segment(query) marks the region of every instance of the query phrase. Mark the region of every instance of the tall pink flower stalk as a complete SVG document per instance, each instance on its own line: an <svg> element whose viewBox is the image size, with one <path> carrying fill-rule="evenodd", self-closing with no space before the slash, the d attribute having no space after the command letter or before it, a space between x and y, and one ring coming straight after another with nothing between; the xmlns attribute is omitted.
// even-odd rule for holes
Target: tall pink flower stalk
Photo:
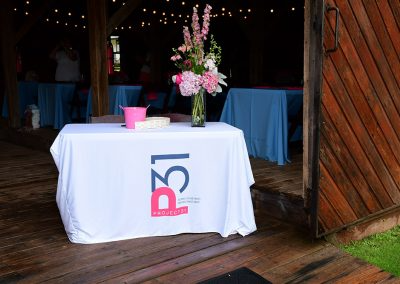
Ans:
<svg viewBox="0 0 400 284"><path fill-rule="evenodd" d="M207 4L205 9L204 10L203 26L201 32L203 40L206 40L209 31L210 19L210 13L212 8L211 6Z"/></svg>
<svg viewBox="0 0 400 284"><path fill-rule="evenodd" d="M184 26L183 32L184 36L184 40L187 50L190 50L193 46L193 44L191 38L190 32L187 26Z"/></svg>
<svg viewBox="0 0 400 284"><path fill-rule="evenodd" d="M199 22L199 19L196 7L193 7L192 24L193 33L195 41L196 44L202 46L202 38L200 30L201 30Z"/></svg>

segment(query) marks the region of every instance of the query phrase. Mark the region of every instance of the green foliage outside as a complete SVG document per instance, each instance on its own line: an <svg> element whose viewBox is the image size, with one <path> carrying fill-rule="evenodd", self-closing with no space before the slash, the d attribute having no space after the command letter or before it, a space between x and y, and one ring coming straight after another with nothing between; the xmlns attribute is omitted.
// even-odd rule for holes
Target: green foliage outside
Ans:
<svg viewBox="0 0 400 284"><path fill-rule="evenodd" d="M359 241L352 242L351 244L340 247L350 254L366 261L392 274L400 277L400 226L398 226L389 231L371 236Z"/></svg>

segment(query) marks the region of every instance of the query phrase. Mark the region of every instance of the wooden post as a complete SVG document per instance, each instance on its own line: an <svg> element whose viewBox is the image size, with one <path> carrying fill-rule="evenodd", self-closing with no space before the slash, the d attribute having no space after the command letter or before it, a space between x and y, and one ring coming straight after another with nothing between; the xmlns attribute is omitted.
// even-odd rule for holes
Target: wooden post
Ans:
<svg viewBox="0 0 400 284"><path fill-rule="evenodd" d="M21 126L21 123L19 109L19 102L17 88L16 54L15 45L15 32L13 24L12 26L13 20L12 0L2 1L2 6L0 10L0 40L1 58L4 77L4 84L5 96L7 96L8 101L9 123L9 127L17 128Z"/></svg>
<svg viewBox="0 0 400 284"><path fill-rule="evenodd" d="M303 174L305 206L309 214L311 233L314 237L318 236L318 201L319 179L319 144L320 122L320 104L322 93L322 81L323 43L322 35L323 31L324 0L305 0L305 6L304 37L304 84L303 117Z"/></svg>
<svg viewBox="0 0 400 284"><path fill-rule="evenodd" d="M89 35L90 62L91 70L91 85L93 93L92 94L92 116L98 116L108 114L109 110L108 89L108 79L106 55L107 33L107 18L106 0L87 0Z"/></svg>

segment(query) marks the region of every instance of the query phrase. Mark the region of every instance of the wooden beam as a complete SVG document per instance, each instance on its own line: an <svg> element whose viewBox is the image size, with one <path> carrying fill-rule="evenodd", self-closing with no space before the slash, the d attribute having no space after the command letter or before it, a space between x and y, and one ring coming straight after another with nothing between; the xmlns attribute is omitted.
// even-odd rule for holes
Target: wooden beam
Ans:
<svg viewBox="0 0 400 284"><path fill-rule="evenodd" d="M92 116L99 116L107 114L109 110L108 89L108 79L106 55L107 41L106 24L107 18L106 0L87 0L89 34L89 41L91 76L92 98Z"/></svg>
<svg viewBox="0 0 400 284"><path fill-rule="evenodd" d="M13 0L7 0L2 2L2 7L0 10L0 42L1 58L4 77L4 86L5 96L8 98L9 126L16 128L20 127L21 123L19 111L19 101L17 89L16 55L15 44L15 33L13 23Z"/></svg>
<svg viewBox="0 0 400 284"><path fill-rule="evenodd" d="M315 237L319 236L318 229L318 209L319 187L319 146L320 124L320 104L322 93L322 83L323 39L322 35L323 31L324 0L305 0L305 7L304 36L304 89L303 112L303 147L304 151L303 156L303 177L305 197L305 208L309 215L310 226L311 230L310 233Z"/></svg>
<svg viewBox="0 0 400 284"><path fill-rule="evenodd" d="M29 31L32 27L44 14L44 13L48 11L49 7L49 4L53 1L51 0L45 0L39 8L35 9L28 19L19 29L16 34L15 39L15 44L19 44L18 43Z"/></svg>
<svg viewBox="0 0 400 284"><path fill-rule="evenodd" d="M107 26L107 36L110 36L114 29L124 21L137 7L142 1L143 0L129 0L125 2L125 4L120 9L115 12L109 20Z"/></svg>

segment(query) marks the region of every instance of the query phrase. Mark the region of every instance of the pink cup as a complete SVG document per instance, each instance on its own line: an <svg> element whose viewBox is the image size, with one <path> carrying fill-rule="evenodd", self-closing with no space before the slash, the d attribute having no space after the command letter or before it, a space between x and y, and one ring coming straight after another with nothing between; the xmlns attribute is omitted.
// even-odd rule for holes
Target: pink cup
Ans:
<svg viewBox="0 0 400 284"><path fill-rule="evenodd" d="M126 128L131 129L135 129L135 122L138 121L144 121L146 117L146 114L147 108L143 107L123 107L125 120Z"/></svg>

